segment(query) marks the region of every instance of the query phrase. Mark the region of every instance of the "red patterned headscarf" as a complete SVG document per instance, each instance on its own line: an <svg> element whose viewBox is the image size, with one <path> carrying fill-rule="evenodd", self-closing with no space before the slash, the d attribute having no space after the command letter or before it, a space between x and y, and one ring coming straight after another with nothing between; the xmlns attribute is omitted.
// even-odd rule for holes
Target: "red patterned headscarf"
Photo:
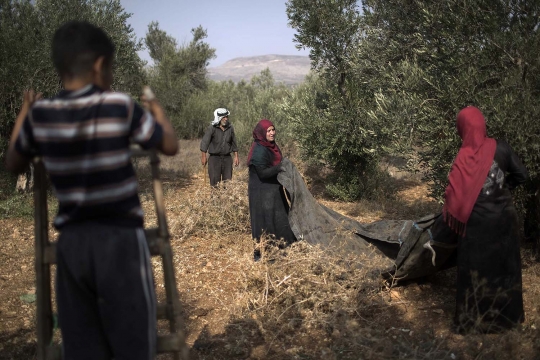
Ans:
<svg viewBox="0 0 540 360"><path fill-rule="evenodd" d="M257 143L269 149L274 154L273 159L272 166L278 165L281 162L282 158L281 152L278 146L275 142L270 142L266 139L266 135L268 128L272 126L275 127L271 121L266 119L261 119L257 124L253 131L253 138L254 140L252 144L248 155L247 164L250 165L251 160L254 149Z"/></svg>
<svg viewBox="0 0 540 360"><path fill-rule="evenodd" d="M486 125L484 117L479 109L471 106L461 110L457 117L457 129L462 141L461 147L452 166L449 176L449 184L445 192L445 201L443 212L445 222L460 235L464 236L469 218L492 164L496 149L496 140L487 137Z"/></svg>

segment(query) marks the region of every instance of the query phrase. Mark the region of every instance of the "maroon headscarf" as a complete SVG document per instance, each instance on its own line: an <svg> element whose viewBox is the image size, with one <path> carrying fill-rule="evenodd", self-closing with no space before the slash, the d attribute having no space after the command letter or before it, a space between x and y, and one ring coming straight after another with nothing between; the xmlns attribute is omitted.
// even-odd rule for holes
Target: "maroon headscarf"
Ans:
<svg viewBox="0 0 540 360"><path fill-rule="evenodd" d="M485 119L479 109L473 106L462 109L457 115L457 129L462 141L461 147L452 166L449 176L449 184L445 192L445 203L443 209L444 220L450 227L460 235L465 236L466 225L491 167L496 149L496 140L487 137Z"/></svg>
<svg viewBox="0 0 540 360"><path fill-rule="evenodd" d="M269 127L274 126L272 122L266 119L261 119L257 124L253 131L253 138L254 140L252 144L248 156L247 163L249 167L249 165L252 157L253 151L257 143L269 149L274 154L273 159L272 166L278 165L281 162L282 158L281 152L278 146L275 142L269 142L266 138L266 134Z"/></svg>

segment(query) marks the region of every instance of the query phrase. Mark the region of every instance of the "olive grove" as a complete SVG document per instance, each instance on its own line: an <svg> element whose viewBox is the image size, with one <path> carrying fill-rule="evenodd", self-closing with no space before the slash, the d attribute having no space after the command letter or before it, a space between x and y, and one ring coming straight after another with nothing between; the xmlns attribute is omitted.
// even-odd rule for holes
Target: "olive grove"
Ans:
<svg viewBox="0 0 540 360"><path fill-rule="evenodd" d="M291 111L290 121L297 125L298 139L306 158L322 159L336 172L335 183L342 190L335 193L345 198L369 196L371 189L361 182L377 173L377 160L386 155L405 155L416 170L423 170L434 196L441 199L446 184L448 171L460 144L455 128L455 118L458 111L469 104L479 107L485 115L490 136L506 140L520 156L530 173L530 183L516 198L526 217L528 231L534 235L539 222L537 190L540 183L540 124L537 120L540 113L540 60L537 55L540 38L540 1L498 0L452 0L443 2L424 0L345 0L327 1L288 0L287 5L289 24L298 31L296 38L297 46L309 48L313 67L319 75L319 81L287 104L291 108L302 106L311 113L308 117Z"/></svg>

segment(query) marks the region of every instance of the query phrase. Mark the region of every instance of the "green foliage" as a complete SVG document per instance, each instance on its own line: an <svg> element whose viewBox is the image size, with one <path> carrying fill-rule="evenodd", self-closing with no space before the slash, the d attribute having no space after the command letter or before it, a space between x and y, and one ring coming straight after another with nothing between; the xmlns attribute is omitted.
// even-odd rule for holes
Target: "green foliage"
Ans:
<svg viewBox="0 0 540 360"><path fill-rule="evenodd" d="M159 28L159 22L151 22L148 27L148 31L145 39L145 43L147 48L149 52L150 57L157 63L161 62L166 56L170 56L175 52L177 44L175 39L170 36L165 32Z"/></svg>
<svg viewBox="0 0 540 360"><path fill-rule="evenodd" d="M183 126L182 113L186 107L189 98L198 94L207 89L206 70L209 60L215 57L215 50L203 41L207 36L206 31L200 26L191 30L193 39L187 44L177 46L176 40L160 29L158 22L152 22L149 26L145 42L155 63L147 72L149 83L167 112L168 116L175 126L186 138L186 128L190 132L194 129L198 133L197 125L189 120L187 126Z"/></svg>
<svg viewBox="0 0 540 360"><path fill-rule="evenodd" d="M13 123L22 102L22 93L24 89L32 87L46 96L52 96L59 90L61 85L50 58L50 45L54 32L60 25L69 20L87 20L104 29L114 41L117 49L114 70L115 82L112 86L117 90L127 92L133 95L138 94L143 83L142 62L135 51L141 50L141 44L136 40L133 30L127 23L130 14L125 13L119 0L0 0L0 158L3 158Z"/></svg>
<svg viewBox="0 0 540 360"><path fill-rule="evenodd" d="M134 96L138 96L144 82L143 63L137 54L142 48L142 42L136 38L134 31L127 22L131 15L125 12L119 0L35 0L35 10L38 15L40 27L39 31L43 34L43 41L40 48L42 60L48 64L50 74L54 76L54 70L50 58L50 46L53 35L57 28L67 21L76 20L85 20L103 29L111 38L116 47L114 67L114 77L113 90L125 92ZM55 79L55 87L45 88L46 95L54 95L59 88L59 81Z"/></svg>
<svg viewBox="0 0 540 360"><path fill-rule="evenodd" d="M39 75L43 70L47 71L50 66L41 60L40 44L43 40L43 36L34 24L39 23L37 14L29 0L17 2L6 0L0 0L0 125L0 157L3 158L13 123L22 101L22 90L40 79Z"/></svg>
<svg viewBox="0 0 540 360"><path fill-rule="evenodd" d="M391 134L384 126L384 122L375 120L366 124L368 104L364 102L364 98L351 96L350 100L354 105L344 106L342 99L336 90L330 91L323 78L311 77L295 91L293 95L283 102L282 111L290 124L290 130L302 151L301 155L306 160L312 160L319 161L330 166L334 173L327 188L330 194L343 200L351 200L361 198L372 198L377 192L377 182L371 180L379 177L378 161L385 152L384 144L390 142ZM361 89L348 82L347 93L354 94Z"/></svg>
<svg viewBox="0 0 540 360"><path fill-rule="evenodd" d="M289 25L298 31L294 38L298 48L310 48L310 58L314 68L336 84L341 95L346 95L344 86L350 72L349 60L355 45L359 40L359 28L361 21L357 0L336 0L332 1L322 0L289 0L286 4L286 10L289 20Z"/></svg>
<svg viewBox="0 0 540 360"><path fill-rule="evenodd" d="M0 219L4 219L12 217L21 217L32 218L34 207L32 194L27 193L20 193L14 192L15 186L17 179L15 175L9 173L2 167L0 167Z"/></svg>
<svg viewBox="0 0 540 360"><path fill-rule="evenodd" d="M363 78L359 77L356 59L359 47L364 36L364 26L358 2L354 0L321 1L291 0L287 4L287 12L290 25L299 32L294 38L299 47L309 47L313 67L319 76L298 91L294 99L285 105L300 147L303 151L304 158L320 160L334 170L332 182L328 187L329 193L341 199L348 200L363 197L371 197L377 192L376 184L369 180L379 176L377 162L386 151L392 135L384 119L371 119L367 114L374 108L373 85L378 83L369 74Z"/></svg>
<svg viewBox="0 0 540 360"><path fill-rule="evenodd" d="M13 218L33 218L34 214L34 208L33 199L31 194L26 193L24 194L13 194L4 200L0 200L0 219Z"/></svg>
<svg viewBox="0 0 540 360"><path fill-rule="evenodd" d="M419 0L408 1L390 0L363 0L361 15L357 10L358 2L351 0L319 1L291 0L286 4L290 23L299 33L295 38L300 47L311 47L310 57L321 82L318 89L302 89L295 97L295 103L288 104L293 121L306 157L323 161L335 170L339 186L355 187L348 178L350 173L358 174L358 169L373 168L369 163L378 161L380 155L387 153L408 156L410 164L423 169L434 196L440 199L447 184L447 175L460 144L455 128L455 116L460 109L468 105L476 105L485 113L490 136L507 140L525 163L534 182L540 185L540 123L536 121L539 111L537 99L540 88L540 60L535 52L539 44L540 0L522 1L453 0L442 2ZM372 131L378 140L373 143L363 131ZM360 194L360 191L346 190L348 194ZM373 156L365 150L373 150Z"/></svg>
<svg viewBox="0 0 540 360"><path fill-rule="evenodd" d="M540 63L535 51L540 41L537 29L539 24L540 1L519 2L507 1L494 2L480 0L469 2L454 0L442 3L423 1L404 2L374 0L365 2L366 24L378 30L366 40L379 46L371 61L374 66L385 70L384 86L376 94L377 106L370 115L372 119L383 118L396 125L396 150L418 149L420 163L427 171L426 179L432 182L432 194L440 198L447 183L447 172L460 144L455 128L455 116L460 109L468 105L478 106L486 116L489 136L507 140L525 163L533 179L539 176L540 125L536 120L539 110L536 99L539 91ZM388 68L382 64L392 64Z"/></svg>
<svg viewBox="0 0 540 360"><path fill-rule="evenodd" d="M50 49L53 34L60 25L71 20L86 20L104 29L112 39L116 47L113 88L130 94L134 96L139 94L144 82L143 63L136 53L143 46L136 38L132 28L126 23L130 16L123 9L119 0L0 0L0 159L3 160L15 119L22 103L22 94L24 89L33 88L47 97L54 96L62 87L51 60ZM0 196L0 216L32 216L32 201L27 195L14 194L15 186L14 178L4 172L0 172L0 181L7 184Z"/></svg>
<svg viewBox="0 0 540 360"><path fill-rule="evenodd" d="M242 81L236 84L232 81L220 82L209 81L207 90L195 93L187 99L175 125L182 137L193 138L201 137L213 119L213 111L219 107L225 107L231 111L230 121L234 126L240 153L246 153L252 140L252 130L260 119L267 118L274 122L278 130L278 140L282 145L289 140L287 123L279 105L283 99L289 96L292 90L281 84L276 85L269 69L264 69L260 74L253 77L249 83Z"/></svg>

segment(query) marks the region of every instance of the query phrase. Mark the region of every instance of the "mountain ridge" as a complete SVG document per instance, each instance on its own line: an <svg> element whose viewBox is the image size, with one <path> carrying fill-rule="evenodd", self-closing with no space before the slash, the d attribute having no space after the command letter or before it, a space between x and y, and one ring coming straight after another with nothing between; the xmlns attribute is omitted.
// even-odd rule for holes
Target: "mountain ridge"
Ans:
<svg viewBox="0 0 540 360"><path fill-rule="evenodd" d="M242 80L249 82L253 76L258 75L265 69L269 68L277 84L281 82L287 85L296 85L302 83L305 77L309 72L311 67L309 58L308 56L268 54L266 55L234 58L217 67L212 67L208 68L208 76L211 80L218 81L226 81L231 80L234 82L238 82Z"/></svg>

